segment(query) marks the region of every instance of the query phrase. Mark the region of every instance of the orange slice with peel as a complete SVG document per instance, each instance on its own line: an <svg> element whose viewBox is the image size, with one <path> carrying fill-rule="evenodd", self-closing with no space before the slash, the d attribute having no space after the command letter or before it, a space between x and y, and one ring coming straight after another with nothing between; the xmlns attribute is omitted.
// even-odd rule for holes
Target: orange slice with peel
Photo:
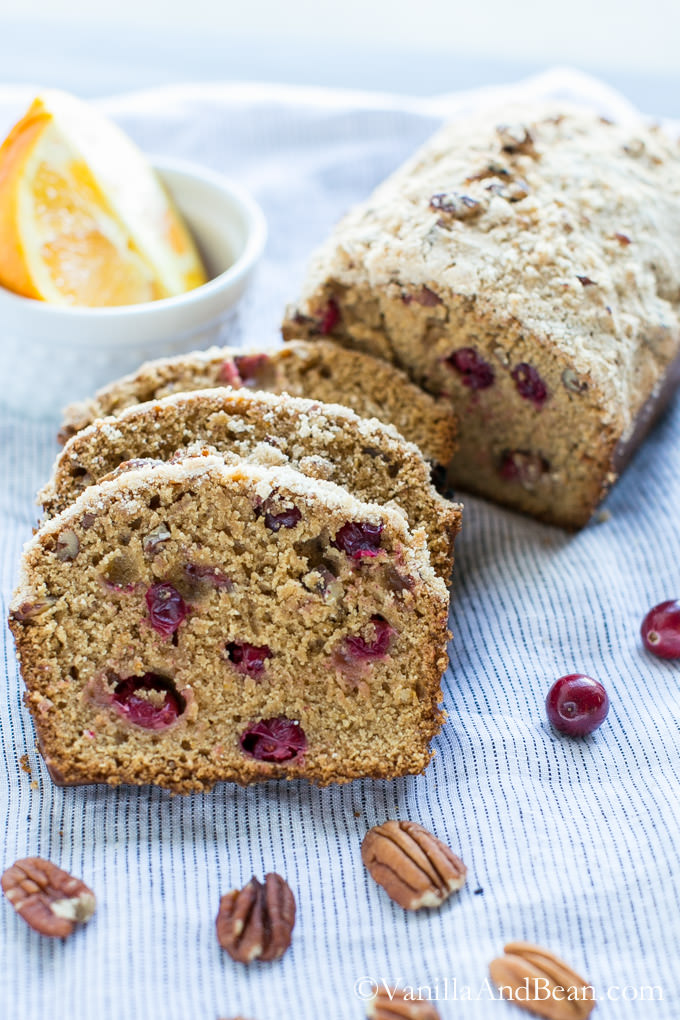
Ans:
<svg viewBox="0 0 680 1020"><path fill-rule="evenodd" d="M206 274L191 236L161 183L140 151L124 133L89 105L64 93L50 90L37 97L24 117L16 124L0 148L0 285L21 295L61 305L94 306L135 304L181 294L205 282Z"/></svg>

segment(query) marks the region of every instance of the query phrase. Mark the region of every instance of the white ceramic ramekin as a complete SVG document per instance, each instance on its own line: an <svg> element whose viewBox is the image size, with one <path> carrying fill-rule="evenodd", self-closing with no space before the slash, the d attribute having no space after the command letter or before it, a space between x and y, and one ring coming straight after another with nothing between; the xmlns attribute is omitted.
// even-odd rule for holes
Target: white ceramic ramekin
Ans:
<svg viewBox="0 0 680 1020"><path fill-rule="evenodd" d="M214 172L180 161L153 159L153 163L190 228L205 261L210 278L207 283L183 295L144 304L105 308L69 308L20 297L0 287L0 404L29 418L53 418L66 403L92 394L100 386L136 368L142 361L204 347L225 340L224 334L225 318L247 287L266 240L266 223L260 207L243 190Z"/></svg>

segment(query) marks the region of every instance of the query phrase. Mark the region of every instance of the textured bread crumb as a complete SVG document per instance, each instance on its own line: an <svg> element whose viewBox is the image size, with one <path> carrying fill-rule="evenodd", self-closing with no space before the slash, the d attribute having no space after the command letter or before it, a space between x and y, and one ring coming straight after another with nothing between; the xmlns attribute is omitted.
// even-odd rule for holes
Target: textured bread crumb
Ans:
<svg viewBox="0 0 680 1020"><path fill-rule="evenodd" d="M442 724L440 678L446 664L448 591L431 568L423 533L412 534L402 516L386 507L361 501L332 483L307 478L288 468L268 468L206 456L172 464L144 465L86 489L73 504L47 523L25 548L20 583L12 603L11 622L41 750L55 779L65 783L155 783L180 792L205 789L222 779L245 783L277 777L304 777L319 783L340 782L361 776L388 777L423 771L429 759L428 742ZM261 721L280 717L303 727L306 749L283 763L261 761L244 751L243 736ZM131 722L116 700L123 682L149 675L163 678L167 688L138 691L150 714L161 711L166 697L182 709L169 725L154 730ZM148 593L157 586L171 586L188 610L171 633L159 633L149 608ZM337 544L342 526L358 523L380 529L379 548L355 560ZM261 672L245 675L229 656L244 643L268 651ZM381 629L385 642L380 654L365 660L355 650L375 646Z"/></svg>
<svg viewBox="0 0 680 1020"><path fill-rule="evenodd" d="M358 352L346 350L329 341L314 342L296 341L282 348L262 350L239 350L219 348L146 363L136 372L103 388L93 399L72 405L65 410L59 439L63 442L96 419L116 415L129 406L162 398L173 393L228 385L304 397L347 406L364 418L375 417L387 424L393 424L407 440L418 445L427 459L438 464L448 464L455 450L456 422L450 407L445 401L437 400L409 381L408 377L389 363Z"/></svg>
<svg viewBox="0 0 680 1020"><path fill-rule="evenodd" d="M453 542L460 527L461 507L442 498L431 484L430 469L415 445L407 443L395 429L374 419L363 419L347 408L289 396L241 390L213 389L169 396L161 400L125 409L117 418L99 421L75 435L65 446L54 467L52 478L38 497L48 515L59 512L89 485L101 479L127 461L141 459L170 460L176 452L203 443L213 451L262 461L261 446L271 446L289 465L306 474L335 482L365 501L399 504L414 529L424 527L428 533L430 552L435 570L448 580L453 564Z"/></svg>

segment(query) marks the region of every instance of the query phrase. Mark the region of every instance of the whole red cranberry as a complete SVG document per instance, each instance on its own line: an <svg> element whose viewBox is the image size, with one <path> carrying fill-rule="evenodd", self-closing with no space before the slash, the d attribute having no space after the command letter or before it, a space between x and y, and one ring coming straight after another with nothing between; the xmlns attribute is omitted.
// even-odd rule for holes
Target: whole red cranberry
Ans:
<svg viewBox="0 0 680 1020"><path fill-rule="evenodd" d="M668 659L680 658L680 600L668 600L657 605L649 611L642 622L641 631L642 640L648 651L661 658Z"/></svg>
<svg viewBox="0 0 680 1020"><path fill-rule="evenodd" d="M553 727L566 735L575 737L584 736L594 731L605 721L609 708L609 699L605 688L599 681L582 674L571 674L559 678L552 686L546 698L546 707L549 720Z"/></svg>
<svg viewBox="0 0 680 1020"><path fill-rule="evenodd" d="M145 596L151 624L154 629L165 637L171 636L178 628L188 614L188 608L179 592L169 582L160 582L150 587L147 591Z"/></svg>
<svg viewBox="0 0 680 1020"><path fill-rule="evenodd" d="M308 744L304 731L298 722L281 716L261 720L247 728L240 737L241 748L246 754L261 761L279 763L290 761L304 753Z"/></svg>
<svg viewBox="0 0 680 1020"><path fill-rule="evenodd" d="M122 680L114 687L113 703L121 715L125 717L129 722L146 729L155 730L163 729L175 722L185 709L185 701L176 690L172 681L158 674L147 673L140 677L129 677ZM142 691L164 693L164 699L159 704L139 695Z"/></svg>

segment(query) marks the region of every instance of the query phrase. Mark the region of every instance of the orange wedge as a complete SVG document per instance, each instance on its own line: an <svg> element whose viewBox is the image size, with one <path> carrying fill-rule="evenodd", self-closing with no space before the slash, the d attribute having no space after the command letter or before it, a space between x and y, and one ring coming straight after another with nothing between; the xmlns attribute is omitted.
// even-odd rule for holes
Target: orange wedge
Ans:
<svg viewBox="0 0 680 1020"><path fill-rule="evenodd" d="M89 105L64 93L49 91L39 96L0 147L0 284L18 294L56 304L88 307L136 304L183 293L205 282L205 271L191 236L155 173L130 139Z"/></svg>

